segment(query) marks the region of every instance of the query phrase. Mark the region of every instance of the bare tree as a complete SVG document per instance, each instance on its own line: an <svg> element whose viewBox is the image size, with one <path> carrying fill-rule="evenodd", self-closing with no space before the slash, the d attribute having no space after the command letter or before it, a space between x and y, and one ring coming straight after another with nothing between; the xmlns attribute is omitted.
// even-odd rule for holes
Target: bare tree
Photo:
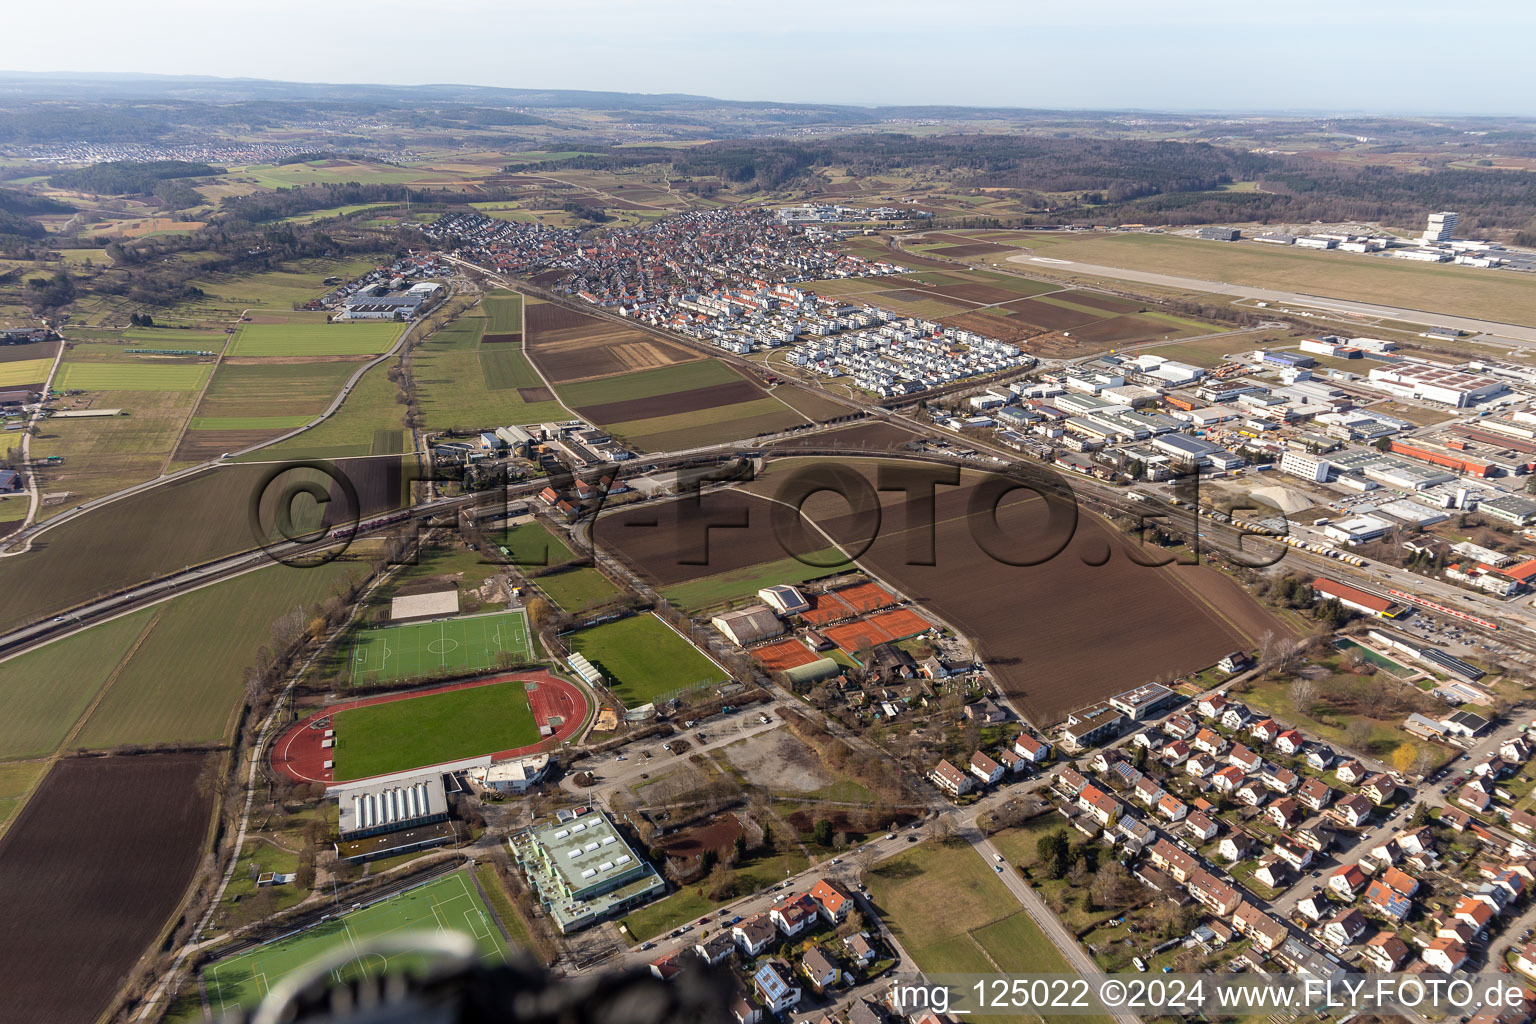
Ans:
<svg viewBox="0 0 1536 1024"><path fill-rule="evenodd" d="M1299 713L1310 714L1310 710L1317 698L1317 685L1315 681L1305 677L1301 677L1292 682L1289 689L1289 694L1294 706Z"/></svg>

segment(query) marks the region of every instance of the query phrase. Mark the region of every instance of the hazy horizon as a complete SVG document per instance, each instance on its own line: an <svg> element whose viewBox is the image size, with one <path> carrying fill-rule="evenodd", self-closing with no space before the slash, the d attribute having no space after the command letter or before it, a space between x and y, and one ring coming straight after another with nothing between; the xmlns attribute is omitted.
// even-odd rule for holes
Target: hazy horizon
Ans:
<svg viewBox="0 0 1536 1024"><path fill-rule="evenodd" d="M770 12L740 3L658 0L643 7L592 0L569 0L557 8L515 9L474 0L447 0L430 8L389 0L311 5L274 0L249 13L222 8L217 19L188 0L148 0L132 7L82 0L63 29L53 10L26 6L8 15L8 69L16 72L189 75L340 85L455 85L701 95L726 100L871 106L932 105L1223 114L1536 116L1536 70L1524 52L1536 22L1536 8L1491 0L1474 0L1449 19L1442 5L1362 0L1351 5L1302 0L1287 10L1252 10L1193 0L1172 0L1157 7L1109 0L1085 19L1039 5L960 0L935 23L932 6L907 0L845 2L830 19L825 5L786 0ZM90 58L60 58L61 44Z"/></svg>

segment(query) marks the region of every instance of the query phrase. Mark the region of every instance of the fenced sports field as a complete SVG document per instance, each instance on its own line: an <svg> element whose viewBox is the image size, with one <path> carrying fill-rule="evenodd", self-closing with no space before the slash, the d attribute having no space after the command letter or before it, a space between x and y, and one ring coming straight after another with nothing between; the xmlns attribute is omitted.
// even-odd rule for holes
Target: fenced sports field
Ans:
<svg viewBox="0 0 1536 1024"><path fill-rule="evenodd" d="M464 932L474 938L482 962L504 961L508 947L485 902L465 871L460 870L318 925L217 962L204 969L202 978L209 1007L219 1019L230 1010L253 1007L277 982L317 958L341 948L359 949L366 942L382 935L423 935L446 931ZM420 953L369 953L357 956L332 974L331 982L420 968L426 961Z"/></svg>
<svg viewBox="0 0 1536 1024"><path fill-rule="evenodd" d="M460 672L467 673L495 668L508 663L522 664L534 660L526 614L518 610L364 630L354 640L350 656L350 676L353 686Z"/></svg>

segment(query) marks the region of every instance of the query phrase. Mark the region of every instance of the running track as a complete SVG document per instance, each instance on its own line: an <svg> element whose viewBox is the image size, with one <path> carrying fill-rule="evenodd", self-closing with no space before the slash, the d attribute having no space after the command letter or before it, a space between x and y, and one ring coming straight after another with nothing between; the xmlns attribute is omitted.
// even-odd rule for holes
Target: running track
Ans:
<svg viewBox="0 0 1536 1024"><path fill-rule="evenodd" d="M494 676L467 682L399 693L382 694L329 705L292 724L273 744L271 758L272 767L297 783L317 782L329 784L335 781L333 770L323 767L333 751L321 746L326 727L320 721L348 709L511 681L537 683L537 689L526 694L536 722L541 728L556 716L564 720L555 734L523 747L491 754L496 761L526 755L561 743L577 733L585 721L589 706L585 695L574 685L541 669Z"/></svg>

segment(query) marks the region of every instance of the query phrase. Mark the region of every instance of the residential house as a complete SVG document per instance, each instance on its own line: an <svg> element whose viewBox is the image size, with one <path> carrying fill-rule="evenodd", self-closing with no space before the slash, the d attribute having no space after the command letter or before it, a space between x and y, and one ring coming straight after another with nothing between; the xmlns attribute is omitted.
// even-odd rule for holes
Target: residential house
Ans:
<svg viewBox="0 0 1536 1024"><path fill-rule="evenodd" d="M1306 896L1296 904L1296 913L1310 921L1315 923L1332 913L1334 906L1320 896Z"/></svg>
<svg viewBox="0 0 1536 1024"><path fill-rule="evenodd" d="M1214 838L1219 833L1219 826L1216 820L1203 812L1193 812L1188 815L1184 823L1186 831L1195 843L1202 843Z"/></svg>
<svg viewBox="0 0 1536 1024"><path fill-rule="evenodd" d="M1469 895L1461 897L1452 912L1452 916L1472 928L1475 935L1482 933L1496 916L1496 909L1487 902Z"/></svg>
<svg viewBox="0 0 1536 1024"><path fill-rule="evenodd" d="M1199 861L1167 839L1159 839L1151 848L1149 852L1153 864L1173 877L1177 882L1187 883L1199 868Z"/></svg>
<svg viewBox="0 0 1536 1024"><path fill-rule="evenodd" d="M1406 943L1391 932L1383 930L1379 932L1368 941L1362 951L1362 959L1377 971L1389 973L1398 971L1408 958L1410 951Z"/></svg>
<svg viewBox="0 0 1536 1024"><path fill-rule="evenodd" d="M1456 798L1459 803L1473 811L1484 812L1489 808L1493 801L1490 794L1475 786L1467 785L1459 792Z"/></svg>
<svg viewBox="0 0 1536 1024"><path fill-rule="evenodd" d="M660 980L669 981L682 971L684 964L682 957L683 950L678 950L666 954L650 962L649 966L651 974Z"/></svg>
<svg viewBox="0 0 1536 1024"><path fill-rule="evenodd" d="M1324 811L1334 797L1334 790L1319 779L1309 777L1301 783L1296 792L1296 798L1299 803L1313 811Z"/></svg>
<svg viewBox="0 0 1536 1024"><path fill-rule="evenodd" d="M1325 745L1313 743L1307 746L1305 758L1307 765L1315 771L1326 771L1337 760L1333 750Z"/></svg>
<svg viewBox="0 0 1536 1024"><path fill-rule="evenodd" d="M1413 905L1409 896L1394 889L1383 881L1373 879L1367 885L1364 897L1364 905L1374 912L1400 923L1411 913Z"/></svg>
<svg viewBox="0 0 1536 1024"><path fill-rule="evenodd" d="M1234 863L1247 859L1253 855L1259 847L1258 841L1245 833L1235 833L1222 839L1217 848L1217 856L1221 859L1230 863Z"/></svg>
<svg viewBox="0 0 1536 1024"><path fill-rule="evenodd" d="M1431 969L1444 973L1452 973L1460 969L1468 959L1467 947L1459 940L1447 937L1441 937L1433 940L1425 949L1421 958Z"/></svg>
<svg viewBox="0 0 1536 1024"><path fill-rule="evenodd" d="M1223 916L1231 914L1237 907L1241 901L1237 890L1213 874L1202 869L1197 869L1187 884L1189 894L1197 901L1213 913Z"/></svg>
<svg viewBox="0 0 1536 1024"><path fill-rule="evenodd" d="M1149 807L1154 806L1166 793L1156 779L1145 776L1136 783L1133 792L1133 797L1139 802Z"/></svg>
<svg viewBox="0 0 1536 1024"><path fill-rule="evenodd" d="M1177 740L1163 747L1159 755L1164 763L1170 767L1176 767L1189 759L1191 751L1189 745L1183 740Z"/></svg>
<svg viewBox="0 0 1536 1024"><path fill-rule="evenodd" d="M1322 928L1322 938L1335 949L1341 950L1354 943L1365 930L1367 926L1367 920L1356 908L1345 908L1333 916Z"/></svg>
<svg viewBox="0 0 1536 1024"><path fill-rule="evenodd" d="M1283 888L1292 877L1292 871L1289 864L1277 854L1269 854L1259 859L1254 875L1255 880L1263 885L1276 890Z"/></svg>
<svg viewBox="0 0 1536 1024"><path fill-rule="evenodd" d="M762 1017L762 1010L748 995L742 995L735 999L731 1006L730 1011L732 1018L739 1024L760 1024Z"/></svg>
<svg viewBox="0 0 1536 1024"><path fill-rule="evenodd" d="M1208 719L1218 718L1223 714L1230 703L1223 694L1213 694L1200 700L1197 705L1197 709L1201 715Z"/></svg>
<svg viewBox="0 0 1536 1024"><path fill-rule="evenodd" d="M969 773L963 772L946 759L941 761L930 774L929 778L943 791L957 797L966 794L975 788L975 779Z"/></svg>
<svg viewBox="0 0 1536 1024"><path fill-rule="evenodd" d="M861 931L844 939L843 943L847 953L855 962L866 966L875 962L878 958L878 952L870 940L868 932Z"/></svg>
<svg viewBox="0 0 1536 1024"><path fill-rule="evenodd" d="M996 759L1002 764L1009 774L1017 774L1025 770L1032 763L1009 748L1001 751Z"/></svg>
<svg viewBox="0 0 1536 1024"><path fill-rule="evenodd" d="M1528 942L1523 945L1517 950L1514 965L1517 970L1531 978L1536 978L1536 943Z"/></svg>
<svg viewBox="0 0 1536 1024"><path fill-rule="evenodd" d="M985 785L993 785L1002 779L1005 771L1004 767L985 753L978 751L972 754L969 764L969 771Z"/></svg>
<svg viewBox="0 0 1536 1024"><path fill-rule="evenodd" d="M1273 853L1286 861L1298 872L1307 870L1313 862L1314 852L1309 848L1287 839L1282 838L1277 840L1273 848Z"/></svg>
<svg viewBox="0 0 1536 1024"><path fill-rule="evenodd" d="M1236 790L1233 798L1239 803L1254 807L1262 807L1268 800L1268 791L1261 783L1250 780Z"/></svg>
<svg viewBox="0 0 1536 1024"><path fill-rule="evenodd" d="M1264 744L1270 744L1276 739L1282 730L1280 726L1271 718L1264 718L1250 725L1248 731L1250 736Z"/></svg>
<svg viewBox="0 0 1536 1024"><path fill-rule="evenodd" d="M1052 785L1061 792L1067 796L1074 799L1088 783L1087 778L1070 765L1063 765L1056 773Z"/></svg>
<svg viewBox="0 0 1536 1024"><path fill-rule="evenodd" d="M1330 876L1326 885L1330 892L1347 901L1353 901L1366 884L1368 877L1358 863L1340 866Z"/></svg>
<svg viewBox="0 0 1536 1024"><path fill-rule="evenodd" d="M733 926L732 933L738 945L748 957L756 957L778 939L778 929L767 913L757 913Z"/></svg>
<svg viewBox="0 0 1536 1024"><path fill-rule="evenodd" d="M1245 781L1245 775L1242 769L1234 765L1229 765L1216 771L1211 777L1212 788L1221 793L1231 793Z"/></svg>
<svg viewBox="0 0 1536 1024"><path fill-rule="evenodd" d="M1158 802L1157 809L1158 814L1166 818L1171 822L1178 822L1184 820L1188 814L1188 807L1182 800L1166 792Z"/></svg>
<svg viewBox="0 0 1536 1024"><path fill-rule="evenodd" d="M1304 813L1298 802L1292 797L1287 796L1273 802L1266 808L1265 813L1276 826L1283 830L1292 828L1302 820Z"/></svg>
<svg viewBox="0 0 1536 1024"><path fill-rule="evenodd" d="M693 948L698 955L706 962L711 965L717 965L729 957L736 947L732 932L722 931L705 939L698 941Z"/></svg>
<svg viewBox="0 0 1536 1024"><path fill-rule="evenodd" d="M1352 827L1359 827L1369 820L1372 810L1372 806L1367 798L1357 793L1341 799L1334 804L1332 810L1333 815L1344 823Z"/></svg>
<svg viewBox="0 0 1536 1024"><path fill-rule="evenodd" d="M1293 836L1297 843L1310 849L1319 854L1327 852L1333 845L1335 835L1333 830L1329 828L1320 820L1315 820L1294 831Z"/></svg>
<svg viewBox="0 0 1536 1024"><path fill-rule="evenodd" d="M1260 774L1260 781L1268 788L1273 791L1283 793L1290 793L1299 788L1300 778L1296 773L1286 768L1266 763L1263 767Z"/></svg>
<svg viewBox="0 0 1536 1024"><path fill-rule="evenodd" d="M1185 763L1185 772L1194 778L1204 778L1210 775L1215 770L1216 762L1212 757L1206 754L1196 754Z"/></svg>
<svg viewBox="0 0 1536 1024"><path fill-rule="evenodd" d="M821 917L834 926L845 920L852 903L850 896L825 879L820 879L809 889L807 894L818 906Z"/></svg>
<svg viewBox="0 0 1536 1024"><path fill-rule="evenodd" d="M1289 756L1298 753L1305 745L1305 740L1297 730L1289 729L1278 734L1274 742L1277 750Z"/></svg>
<svg viewBox="0 0 1536 1024"><path fill-rule="evenodd" d="M799 1004L802 992L787 964L777 959L771 959L764 962L753 976L754 989L760 1001L773 1013L782 1013Z"/></svg>
<svg viewBox="0 0 1536 1024"><path fill-rule="evenodd" d="M1368 777L1369 773L1359 761L1351 759L1346 761L1338 768L1336 773L1339 780L1350 785L1357 785L1362 782Z"/></svg>
<svg viewBox="0 0 1536 1024"><path fill-rule="evenodd" d="M1209 728L1201 728L1190 745L1197 750L1215 757L1223 754L1230 746L1229 742L1220 734Z"/></svg>
<svg viewBox="0 0 1536 1024"><path fill-rule="evenodd" d="M1262 764L1262 758L1258 754L1242 744L1235 744L1228 752L1227 757L1229 764L1239 768L1246 773L1258 771Z"/></svg>
<svg viewBox="0 0 1536 1024"><path fill-rule="evenodd" d="M1272 951L1284 942L1290 933L1285 925L1253 904L1242 902L1234 912L1232 918L1234 930L1240 934L1251 938L1255 946L1265 951Z"/></svg>
<svg viewBox="0 0 1536 1024"><path fill-rule="evenodd" d="M1166 736L1158 730L1148 729L1136 733L1131 740L1133 746L1144 748L1151 752L1157 752L1167 741Z"/></svg>
<svg viewBox="0 0 1536 1024"><path fill-rule="evenodd" d="M1021 733L1014 741L1013 750L1021 756L1036 764L1042 763L1050 757L1052 748L1050 744L1027 733Z"/></svg>
<svg viewBox="0 0 1536 1024"><path fill-rule="evenodd" d="M1239 703L1233 702L1224 711L1220 719L1222 726L1235 731L1241 731L1254 717L1247 707Z"/></svg>
<svg viewBox="0 0 1536 1024"><path fill-rule="evenodd" d="M1389 776L1383 773L1369 777L1359 791L1378 806L1388 803L1395 798L1397 791L1397 783Z"/></svg>
<svg viewBox="0 0 1536 1024"><path fill-rule="evenodd" d="M801 969L817 991L823 991L837 982L841 973L841 967L818 945L812 945L801 958Z"/></svg>
<svg viewBox="0 0 1536 1024"><path fill-rule="evenodd" d="M768 913L770 918L786 937L794 937L813 925L819 914L819 906L808 894L800 893L792 895L771 907Z"/></svg>
<svg viewBox="0 0 1536 1024"><path fill-rule="evenodd" d="M1412 897L1417 893L1420 884L1417 879L1405 872L1395 867L1388 867L1382 874L1380 880L1396 891L1401 893L1405 896Z"/></svg>
<svg viewBox="0 0 1536 1024"><path fill-rule="evenodd" d="M1121 805L1118 800L1091 783L1078 795L1077 805L1101 826L1107 828L1121 811Z"/></svg>
<svg viewBox="0 0 1536 1024"><path fill-rule="evenodd" d="M1161 729L1164 734L1175 740L1189 740L1196 734L1200 727L1195 719L1188 714L1182 712L1171 716L1163 722Z"/></svg>

